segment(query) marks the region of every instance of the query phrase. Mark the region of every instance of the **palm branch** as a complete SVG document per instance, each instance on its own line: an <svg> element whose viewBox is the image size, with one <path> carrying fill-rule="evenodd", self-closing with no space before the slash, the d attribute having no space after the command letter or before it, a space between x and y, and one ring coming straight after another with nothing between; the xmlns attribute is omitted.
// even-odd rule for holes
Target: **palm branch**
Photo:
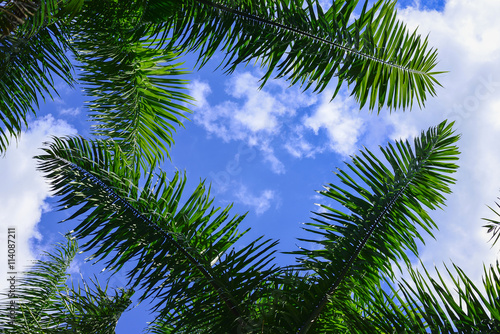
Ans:
<svg viewBox="0 0 500 334"><path fill-rule="evenodd" d="M0 308L0 317L2 324L2 328L9 333L43 333L44 330L59 326L59 324L65 322L64 316L60 311L61 302L57 295L64 290L64 284L69 276L66 272L70 265L78 250L76 242L68 240L66 244L58 244L52 253L46 253L48 260L38 262L22 276L16 281L16 290L14 296L4 296L6 297ZM11 301L15 302L17 307L13 318L11 318L9 303Z"/></svg>
<svg viewBox="0 0 500 334"><path fill-rule="evenodd" d="M114 297L109 297L106 293L108 289L102 289L97 282L93 282L96 288L92 289L84 282L85 288L83 293L80 288L71 288L66 285L68 277L67 271L78 250L77 242L68 238L66 244L58 243L51 253L45 252L46 260L40 260L17 279L13 295L6 294L0 308L0 322L3 333L38 333L42 334L53 333L113 333L119 317L129 304L132 290L117 290Z"/></svg>
<svg viewBox="0 0 500 334"><path fill-rule="evenodd" d="M92 98L88 105L95 135L105 138L110 138L121 145L123 151L127 152L130 159L138 159L145 169L163 160L173 142L172 134L177 126L182 126L182 120L189 111L186 105L193 99L182 91L189 81L179 78L187 73L181 69L176 50L160 49L148 30L142 25L140 20L145 1L116 2L104 1L91 1L86 4L73 29L74 38L71 43L78 51L78 59L81 63L82 74L79 79L84 86L86 95Z"/></svg>
<svg viewBox="0 0 500 334"><path fill-rule="evenodd" d="M1 12L0 21L0 30L2 34L0 41L0 152L5 151L12 137L18 138L23 128L28 126L28 119L30 115L35 115L40 101L57 94L53 75L58 77L71 86L75 83L72 72L72 65L65 53L70 47L68 43L68 32L65 22L78 12L77 0L59 2L54 0L44 1L20 1L16 0L7 2Z"/></svg>
<svg viewBox="0 0 500 334"><path fill-rule="evenodd" d="M399 141L381 150L388 164L384 164L374 154L366 150L361 152L361 156L354 156L352 164L346 164L351 173L339 170L337 175L341 184L329 184L320 194L332 199L350 211L349 213L324 205L306 229L317 237L303 240L313 245L311 249L302 248L294 254L300 255L298 269L313 273L311 287L305 296L300 299L300 306L294 305L300 310L294 317L299 325L299 333L306 333L311 327L320 332L330 330L328 317L323 318L322 313L330 314L334 310L340 311L352 298L369 298L369 291L380 285L380 278L384 276L393 277L393 265L400 260L410 263L409 254L418 255L416 239L423 241L421 233L425 231L432 235L431 229L437 227L428 214L426 209L434 209L444 204L444 194L450 192L449 185L455 181L448 174L455 172L458 167L452 162L457 159L458 151L454 144L459 138L454 135L450 124L444 122L415 138L413 148L408 141Z"/></svg>
<svg viewBox="0 0 500 334"><path fill-rule="evenodd" d="M266 71L263 83L272 76L288 78L292 84L300 83L305 89L312 87L320 93L334 77L338 80L336 95L343 83L350 85L353 94L362 107L368 102L369 108L379 110L384 107L405 109L416 103L421 107L429 94L435 95L436 74L441 73L435 71L437 52L427 47L427 39L421 39L417 32L410 33L404 24L396 19L395 1L377 0L370 9L366 0L359 15L354 15L359 1L336 0L328 10L324 11L316 0L273 1L227 0L216 1L202 0L164 1L149 1L142 21L151 24L162 41L179 47L184 50L198 52L200 65L205 64L219 49L227 53L223 65L229 73L234 71L237 65L259 60Z"/></svg>
<svg viewBox="0 0 500 334"><path fill-rule="evenodd" d="M397 285L387 280L386 288L373 290L370 302L363 306L367 317L378 332L413 333L483 333L497 333L500 329L500 268L497 261L496 264L484 269L482 286L478 286L457 266L453 264L454 272L446 267L446 277L436 270L437 278L433 278L431 274L424 268L423 274L409 267L409 280L402 279ZM450 287L449 281L453 282Z"/></svg>
<svg viewBox="0 0 500 334"><path fill-rule="evenodd" d="M90 280L91 284L89 284L84 280L76 286L72 283L71 289L68 287L64 293L60 296L63 302L63 308L65 316L65 326L64 331L71 333L85 333L114 334L118 321L123 313L131 303L130 299L134 293L134 289L128 289L120 288L115 290L113 295L108 295L108 286L102 287L97 280Z"/></svg>
<svg viewBox="0 0 500 334"><path fill-rule="evenodd" d="M487 232L491 234L491 238L490 241L493 240L493 245L497 243L500 237L500 222L497 218L500 217L500 212L496 210L489 206L488 205L489 208L497 217L496 219L488 218L482 218L489 223L483 226L487 228L488 230ZM500 208L500 204L499 203L495 203L498 208Z"/></svg>
<svg viewBox="0 0 500 334"><path fill-rule="evenodd" d="M170 181L164 172L159 172L156 176L151 172L146 179L141 179L140 167L130 163L118 144L113 147L100 141L90 142L80 138L54 139L53 143L45 150L45 154L38 157L41 169L52 184L53 189L61 198L60 205L65 208L78 207L76 211L69 219L81 217L82 221L74 230L73 235L78 238L89 238L82 247L84 251L93 251L92 259L100 260L106 257L109 270L120 270L125 263L133 263L128 276L133 287L138 286L141 292L139 300L144 300L151 296L159 318L165 319L177 330L203 330L216 333L232 333L247 322L252 310L251 306L265 288L261 283L276 270L269 265L276 242L256 240L243 247L236 247L235 243L244 233L238 232L237 228L244 216L229 217L230 206L220 211L214 207L202 182L186 200L182 198L185 181L177 172Z"/></svg>
<svg viewBox="0 0 500 334"><path fill-rule="evenodd" d="M422 239L420 228L429 233L435 225L423 207L433 209L442 205L453 179L448 175L456 170L457 149L454 144L458 138L449 125L444 122L415 139L413 148L408 142L398 142L381 151L389 163L387 167L371 152L365 151L346 166L358 177L359 182L342 170L337 174L345 187L330 184L322 194L337 201L351 210L350 214L325 206L307 229L322 238L304 240L319 245L321 249L302 249L294 253L300 256L298 266L278 270L268 267L273 243L256 240L240 250L231 249L242 234L236 231L242 217L228 218L229 206L217 217L202 183L181 207L184 182L177 173L170 182L162 171L154 178L152 173L143 181L137 166L127 160L118 143L112 150L109 143L89 142L79 138L56 139L39 158L41 169L52 183L54 191L62 198L60 204L64 208L79 207L69 219L83 216L83 221L74 229L75 238L90 238L84 245L84 251L94 250L91 258L106 259L111 270L117 270L135 258L139 260L129 272L130 283L142 289L141 301L152 296L159 316L151 330L168 333L200 330L232 333L236 331L250 332L291 333L322 332L357 326L364 315L357 306L357 301L366 299L384 276L393 277L392 264L401 259L409 262L407 251L417 255L415 239Z"/></svg>

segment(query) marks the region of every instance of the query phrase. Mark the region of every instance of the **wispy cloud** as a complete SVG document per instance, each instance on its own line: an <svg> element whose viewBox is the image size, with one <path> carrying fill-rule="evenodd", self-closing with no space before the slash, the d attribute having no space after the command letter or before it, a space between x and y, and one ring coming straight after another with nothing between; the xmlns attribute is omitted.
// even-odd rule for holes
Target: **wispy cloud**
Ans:
<svg viewBox="0 0 500 334"><path fill-rule="evenodd" d="M81 108L77 107L74 108L63 108L59 109L59 113L62 115L75 116L81 113Z"/></svg>
<svg viewBox="0 0 500 334"><path fill-rule="evenodd" d="M259 90L259 78L250 72L245 72L236 74L228 80L225 91L227 95L227 100L214 105L209 104L207 96L211 93L210 87L206 82L194 81L190 88L193 95L198 102L193 120L204 127L210 135L216 136L227 142L232 141L241 141L260 150L263 156L263 160L268 163L272 171L279 174L285 171L284 165L276 155L272 143L275 138L281 136L288 131L284 120L289 119L295 115L298 108L309 106L316 102L316 97L305 94L300 94L298 89L290 89L281 81L272 82L263 89Z"/></svg>
<svg viewBox="0 0 500 334"><path fill-rule="evenodd" d="M321 128L325 130L329 139L329 145L332 150L344 156L348 156L354 152L360 135L363 128L363 120L359 117L355 116L354 112L355 108L354 103L349 98L345 99L341 96L331 101L332 92L326 92L322 97L321 103L316 109L314 113L304 119L305 128L312 129L317 135Z"/></svg>
<svg viewBox="0 0 500 334"><path fill-rule="evenodd" d="M357 108L352 100L340 97L331 103L330 99L332 92L328 92L320 96L302 92L297 88L291 88L282 80L270 81L263 89L259 89L259 78L250 72L237 73L226 85L227 100L211 106L207 97L212 91L207 83L196 81L191 85L192 94L199 102L193 121L204 127L210 135L216 136L227 142L232 141L242 141L259 149L272 171L278 174L284 173L286 168L276 153L277 147L297 158L311 157L326 150L346 155L353 153L363 129L363 120L352 112ZM318 136L323 129L326 133L328 140L316 140L316 144L306 139L306 135L314 134ZM310 115L304 110L315 110Z"/></svg>
<svg viewBox="0 0 500 334"><path fill-rule="evenodd" d="M260 215L267 211L271 206L272 202L276 200L276 196L275 191L267 189L261 192L260 195L255 195L249 191L246 186L241 185L239 189L236 193L236 202L244 205L252 207L256 214Z"/></svg>

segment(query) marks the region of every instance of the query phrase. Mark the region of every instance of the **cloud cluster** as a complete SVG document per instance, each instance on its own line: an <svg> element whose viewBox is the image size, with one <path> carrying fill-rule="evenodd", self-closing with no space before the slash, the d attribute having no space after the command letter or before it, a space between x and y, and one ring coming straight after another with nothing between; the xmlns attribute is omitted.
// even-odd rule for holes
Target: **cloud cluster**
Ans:
<svg viewBox="0 0 500 334"><path fill-rule="evenodd" d="M52 135L65 135L77 133L74 129L64 121L58 120L49 115L32 123L29 131L23 133L18 143L14 143L7 149L5 157L0 158L0 174L2 178L0 190L0 226L2 230L0 234L0 244L7 245L7 228L15 228L16 262L16 270L20 271L30 264L40 254L33 254L30 248L30 239L35 238L40 240L42 237L37 228L43 212L50 209L44 201L49 195L49 186L42 177L41 173L36 170L36 162L32 157L41 153L40 148L43 142L48 141ZM7 266L7 258L5 252L0 257L0 290L4 290L7 286L6 274L9 270Z"/></svg>
<svg viewBox="0 0 500 334"><path fill-rule="evenodd" d="M194 121L205 128L208 133L218 137L225 141L241 141L260 150L273 172L280 174L285 172L285 167L276 154L277 149L287 152L296 158L313 157L318 153L331 150L344 156L354 153L364 123L363 119L351 111L357 108L351 99L341 97L330 102L331 91L325 93L318 98L316 94L304 93L295 87L291 88L282 80L270 81L263 89L259 89L259 77L250 72L243 72L235 75L229 79L226 88L227 100L213 105L208 102L208 96L212 93L208 82L194 81L190 88L192 96L197 100ZM316 139L321 138L319 143L307 139L311 134L315 134ZM326 135L325 139L317 135L323 131Z"/></svg>
<svg viewBox="0 0 500 334"><path fill-rule="evenodd" d="M421 258L425 266L431 268L436 265L442 269L443 262L450 264L450 259L457 264L479 284L483 263L487 265L492 264L498 259L498 247L491 249L481 218L496 218L488 209L499 195L500 183L500 157L497 146L500 141L500 32L500 22L497 18L497 14L500 10L500 1L485 1L478 3L466 0L447 1L443 11L420 10L416 7L408 7L400 12L400 17L412 28L419 27L420 33L424 35L430 32L429 42L438 49L440 62L439 69L450 71L439 78L444 87L438 90L438 97L429 101L426 110L416 110L409 114L386 117L387 121L393 124L393 131L390 135L397 138L410 138L420 131L445 119L455 121L457 132L461 134L460 149L462 153L459 161L460 169L456 176L457 180L444 212L437 212L434 217L441 230L435 234L436 240L429 238L421 252Z"/></svg>
<svg viewBox="0 0 500 334"><path fill-rule="evenodd" d="M267 165L271 172L278 175L287 173L283 158L290 155L295 158L311 158L320 153L327 152L335 152L345 157L353 153L357 149L358 140L364 127L364 120L351 110L357 108L353 100L341 96L331 102L332 90L322 95L304 93L297 87L290 88L284 80L271 80L263 89L259 89L260 84L258 73L242 72L231 76L226 83L224 99L217 96L218 102L212 102L212 90L209 83L195 80L190 86L191 94L197 101L193 120L207 131L210 136L215 136L226 142L236 141L252 150L259 152L261 161ZM266 204L273 190L263 190L260 197L248 193L247 188L239 181L231 177L227 171L211 172L210 174L218 192L225 192L230 189L239 203L252 207L260 214L271 207ZM243 197L241 188L246 190ZM235 189L240 189L238 193Z"/></svg>

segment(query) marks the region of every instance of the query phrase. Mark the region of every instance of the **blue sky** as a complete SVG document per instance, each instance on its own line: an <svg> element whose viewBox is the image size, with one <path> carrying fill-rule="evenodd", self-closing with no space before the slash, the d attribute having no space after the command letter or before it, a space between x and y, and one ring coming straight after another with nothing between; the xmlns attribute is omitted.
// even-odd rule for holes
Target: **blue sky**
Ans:
<svg viewBox="0 0 500 334"><path fill-rule="evenodd" d="M211 183L216 206L225 206L234 201L233 214L249 212L240 229L253 228L246 241L258 235L280 240L279 251L296 250L296 238L304 235L300 224L309 220L316 203L327 203L313 191L336 179L332 172L363 146L373 150L395 138L409 138L447 118L457 122L457 132L462 133L460 170L447 207L433 215L440 228L435 241L428 237L425 247L421 247L421 261L430 268L452 260L464 269L475 281L479 283L483 263L487 265L497 260L498 248L490 248L481 217L493 217L485 206L494 204L500 189L500 156L496 147L500 139L500 25L495 14L500 12L500 3L495 0L483 0L480 5L466 0L446 1L401 1L399 14L411 28L418 27L421 34L429 34L430 44L439 49L439 69L451 71L439 78L444 88L438 88L438 97L429 100L425 109L402 113L383 111L379 115L358 109L345 88L331 103L328 89L323 94L301 93L298 87L287 88L286 81L271 81L260 91L256 89L260 71L253 67L239 68L231 77L214 70L217 59L201 70L189 75L191 94L198 100L190 119L174 136L176 143L171 151L172 161L162 167L168 171L187 171L188 183L187 190L194 188L201 178ZM76 222L57 224L67 213L54 211L55 203L31 159L48 135L80 134L87 135L89 130L84 103L85 99L79 91L60 86L61 98L44 106L17 146L13 144L0 162L2 182L0 189L0 226L17 226L19 238L19 263L27 263L56 242L63 240L60 234L72 229ZM147 305L142 305L122 315L117 333L139 333L145 326ZM85 253L75 261L72 272L89 276L102 270L104 263L84 263ZM284 264L293 263L290 256L278 255L277 262ZM124 283L123 276L117 275L110 281L113 287ZM192 59L187 59L186 68L192 67ZM0 259L0 266L5 267L5 259ZM5 281L0 274L0 289Z"/></svg>

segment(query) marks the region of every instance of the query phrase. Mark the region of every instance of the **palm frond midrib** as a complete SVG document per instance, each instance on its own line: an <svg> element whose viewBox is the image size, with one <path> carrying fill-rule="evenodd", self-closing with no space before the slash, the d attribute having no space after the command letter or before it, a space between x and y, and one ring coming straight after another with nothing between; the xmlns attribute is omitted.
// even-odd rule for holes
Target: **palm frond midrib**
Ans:
<svg viewBox="0 0 500 334"><path fill-rule="evenodd" d="M135 208L118 194L102 180L83 168L61 157L57 157L57 159L64 163L70 168L77 170L88 178L92 180L91 182L97 184L101 187L117 202L129 211L132 212L135 217L143 222L167 239L170 243L174 245L179 252L183 254L190 263L195 266L198 270L207 280L215 292L220 295L220 296L230 311L239 322L241 322L241 313L238 306L224 288L220 286L216 278L210 272L209 268L207 268L201 263L172 235L160 227Z"/></svg>
<svg viewBox="0 0 500 334"><path fill-rule="evenodd" d="M396 181L400 190L390 191L390 196L386 196L385 205L382 205L382 211L376 214L373 208L372 216L374 212L376 217L363 238L357 245L348 260L344 262L343 266L332 285L321 298L314 308L306 322L300 328L297 332L299 334L305 334L320 315L323 310L344 280L349 271L363 249L368 242L370 238L384 220L384 217L391 213L392 209L398 200L404 196L406 191L410 185L414 183L415 178L419 176L419 172L424 171L429 167L427 165L438 144L442 138L442 133L438 137L433 137L425 151L426 155L416 157L409 162L404 179ZM397 165L392 167L396 170L400 172ZM401 173L396 173L396 175L401 175ZM367 220L370 221L369 217Z"/></svg>
<svg viewBox="0 0 500 334"><path fill-rule="evenodd" d="M206 0L194 0L200 3L217 8L224 12L234 14L247 19L262 27L269 26L291 32L296 35L303 36L330 46L331 47L342 50L349 54L368 60L372 61L391 67L395 69L420 75L426 75L429 73L407 67L401 65L360 51L350 45L344 45L334 41L313 34L290 25L274 21L271 19L258 16L235 8L229 7L223 4Z"/></svg>

